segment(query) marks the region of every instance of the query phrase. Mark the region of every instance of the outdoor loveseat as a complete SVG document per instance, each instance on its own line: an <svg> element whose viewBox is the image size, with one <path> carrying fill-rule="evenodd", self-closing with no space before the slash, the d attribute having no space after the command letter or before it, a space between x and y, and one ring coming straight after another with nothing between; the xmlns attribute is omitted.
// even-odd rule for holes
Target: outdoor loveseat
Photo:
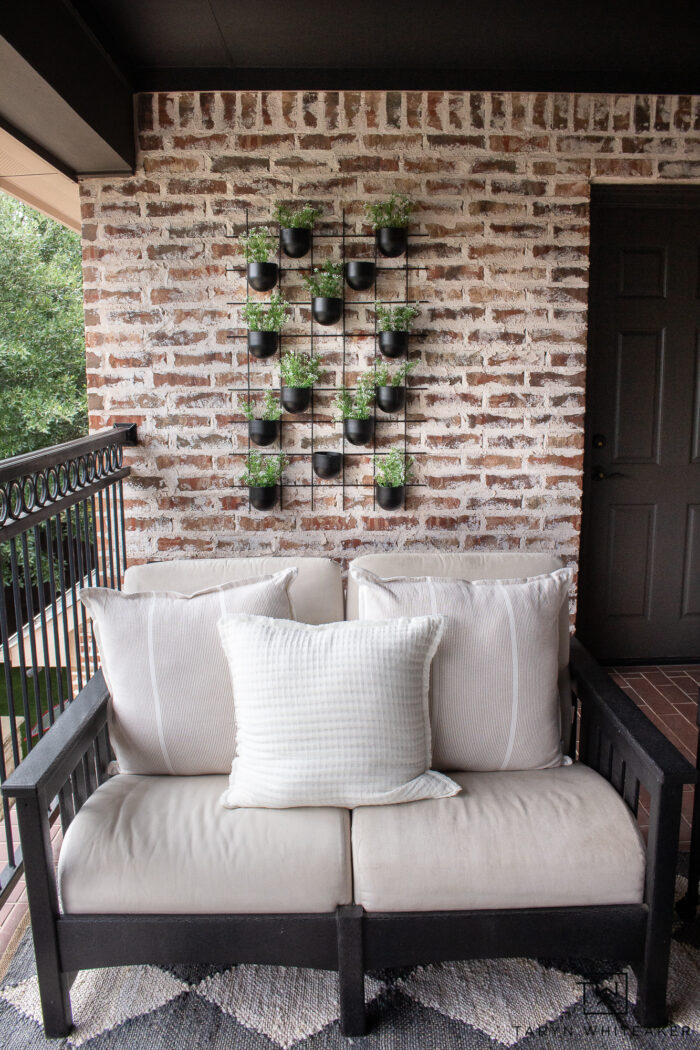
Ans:
<svg viewBox="0 0 700 1050"><path fill-rule="evenodd" d="M365 1033L364 971L478 957L533 956L605 959L631 964L638 977L636 1017L646 1027L664 1024L682 785L695 779L692 768L574 639L570 647L568 602L558 612L559 731L569 758L545 768L447 772L462 790L452 796L354 808L225 808L218 802L227 785L227 775L112 775L110 694L100 671L2 787L6 797L16 799L46 1035L63 1036L71 1029L70 983L79 969L146 963L275 964L338 970L342 1031L353 1036ZM328 558L250 558L174 561L130 567L124 579L126 593L171 592L184 595L297 566L290 594L295 619L314 625L358 617L358 579L350 575L346 600L339 566ZM362 556L353 564L383 579L399 576L516 581L554 572L562 563L549 553L394 554ZM50 842L49 814L57 797L65 834L57 881ZM641 788L649 794L650 828L646 847L635 822ZM520 652L522 686L540 654ZM503 661L516 661L515 641ZM450 615L435 600L431 612Z"/></svg>

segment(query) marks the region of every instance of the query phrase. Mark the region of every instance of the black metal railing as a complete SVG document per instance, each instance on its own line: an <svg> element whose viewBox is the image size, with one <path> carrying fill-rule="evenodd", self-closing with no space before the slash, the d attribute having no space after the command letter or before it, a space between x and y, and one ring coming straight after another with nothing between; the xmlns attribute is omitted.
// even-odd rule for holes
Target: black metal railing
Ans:
<svg viewBox="0 0 700 1050"><path fill-rule="evenodd" d="M126 563L123 480L131 472L123 464L123 446L136 444L136 425L121 425L86 437L0 462L0 661L0 784L20 764L46 730L95 673L99 662L93 628L79 599L80 587L94 585L120 588ZM10 805L3 799L2 828L6 856L0 866L0 906L21 873L22 858Z"/></svg>

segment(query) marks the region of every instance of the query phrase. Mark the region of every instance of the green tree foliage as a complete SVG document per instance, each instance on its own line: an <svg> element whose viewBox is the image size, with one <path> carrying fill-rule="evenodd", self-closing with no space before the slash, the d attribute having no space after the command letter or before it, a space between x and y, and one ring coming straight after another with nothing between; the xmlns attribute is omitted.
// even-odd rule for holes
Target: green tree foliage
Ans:
<svg viewBox="0 0 700 1050"><path fill-rule="evenodd" d="M87 433L87 412L80 237L57 222L0 192L0 458L10 457L74 438Z"/></svg>

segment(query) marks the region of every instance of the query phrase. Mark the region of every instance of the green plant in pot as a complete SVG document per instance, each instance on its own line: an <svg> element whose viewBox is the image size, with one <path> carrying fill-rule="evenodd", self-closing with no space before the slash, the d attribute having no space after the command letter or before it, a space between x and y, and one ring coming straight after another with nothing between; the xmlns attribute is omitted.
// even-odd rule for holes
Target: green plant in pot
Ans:
<svg viewBox="0 0 700 1050"><path fill-rule="evenodd" d="M280 364L280 373L284 385L281 392L281 399L283 407L290 413L297 413L305 411L309 406L311 395L311 389L320 377L322 370L321 360L318 355L295 351L287 351L282 357Z"/></svg>
<svg viewBox="0 0 700 1050"><path fill-rule="evenodd" d="M407 249L407 230L409 225L411 213L415 206L413 202L404 194L392 193L388 199L375 203L367 203L365 207L368 218L376 234L376 241L379 252L386 257L396 257L402 255Z"/></svg>
<svg viewBox="0 0 700 1050"><path fill-rule="evenodd" d="M277 395L274 391L268 390L263 398L262 405L258 407L249 401L241 401L241 410L248 421L248 428L250 439L253 443L259 446L267 446L274 442L278 434L278 424L282 411Z"/></svg>
<svg viewBox="0 0 700 1050"><path fill-rule="evenodd" d="M245 469L241 477L241 483L249 487L249 497L251 505L259 510L267 510L274 506L278 498L278 488L281 477L288 464L287 457L282 453L265 455L254 450L248 453Z"/></svg>
<svg viewBox="0 0 700 1050"><path fill-rule="evenodd" d="M300 258L307 254L310 249L312 231L315 223L321 213L320 209L314 208L311 204L307 203L300 208L295 209L283 204L276 204L273 216L274 220L278 223L280 230L280 238L284 254L291 258Z"/></svg>
<svg viewBox="0 0 700 1050"><path fill-rule="evenodd" d="M375 378L373 372L366 372L359 376L354 392L342 385L333 405L343 421L344 433L347 440L353 445L367 445L371 442L374 426L374 421L371 408L375 392Z"/></svg>
<svg viewBox="0 0 700 1050"><path fill-rule="evenodd" d="M289 303L277 292L272 294L267 303L248 299L242 309L241 315L248 328L247 344L249 352L254 356L260 358L266 358L274 354L278 346L278 337L287 322L289 314Z"/></svg>
<svg viewBox="0 0 700 1050"><path fill-rule="evenodd" d="M321 267L315 267L312 274L304 275L303 282L312 296L312 312L315 320L320 324L326 326L334 324L341 318L343 309L343 267L341 263L334 263L330 260L326 260Z"/></svg>
<svg viewBox="0 0 700 1050"><path fill-rule="evenodd" d="M276 254L276 241L267 227L256 227L240 239L245 261L247 265L247 278L249 285L257 291L268 291L274 287L278 279L278 270L277 263L269 261L270 256Z"/></svg>
<svg viewBox="0 0 700 1050"><path fill-rule="evenodd" d="M404 505L405 497L405 486L412 480L414 459L397 448L393 448L387 455L374 457L376 499L379 504L384 510L394 510Z"/></svg>
<svg viewBox="0 0 700 1050"><path fill-rule="evenodd" d="M413 326L414 321L420 312L419 306L409 304L399 304L394 306L376 301L375 306L377 324L379 328L379 346L383 355L393 358L398 357L407 352L409 334Z"/></svg>
<svg viewBox="0 0 700 1050"><path fill-rule="evenodd" d="M381 362L377 367L375 372L376 394L377 405L383 412L399 412L405 405L406 380L408 375L416 368L418 361L413 361L406 361L392 373L386 362Z"/></svg>

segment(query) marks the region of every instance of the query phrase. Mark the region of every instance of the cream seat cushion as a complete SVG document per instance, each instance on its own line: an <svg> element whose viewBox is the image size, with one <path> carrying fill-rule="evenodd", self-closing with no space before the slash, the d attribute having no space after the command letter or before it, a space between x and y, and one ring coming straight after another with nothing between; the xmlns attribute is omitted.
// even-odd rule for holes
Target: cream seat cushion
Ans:
<svg viewBox="0 0 700 1050"><path fill-rule="evenodd" d="M611 786L597 773L580 763L544 770L461 773L451 775L464 789L454 797L421 801L395 806L355 809L351 820L355 902L371 912L525 908L641 903L643 897L645 864L644 845L632 814Z"/></svg>
<svg viewBox="0 0 700 1050"><path fill-rule="evenodd" d="M207 914L260 913L327 913L352 900L348 810L323 808L309 810L223 809L218 800L228 783L225 775L192 777L119 775L102 784L79 811L66 833L59 859L58 876L63 911L67 913Z"/></svg>

